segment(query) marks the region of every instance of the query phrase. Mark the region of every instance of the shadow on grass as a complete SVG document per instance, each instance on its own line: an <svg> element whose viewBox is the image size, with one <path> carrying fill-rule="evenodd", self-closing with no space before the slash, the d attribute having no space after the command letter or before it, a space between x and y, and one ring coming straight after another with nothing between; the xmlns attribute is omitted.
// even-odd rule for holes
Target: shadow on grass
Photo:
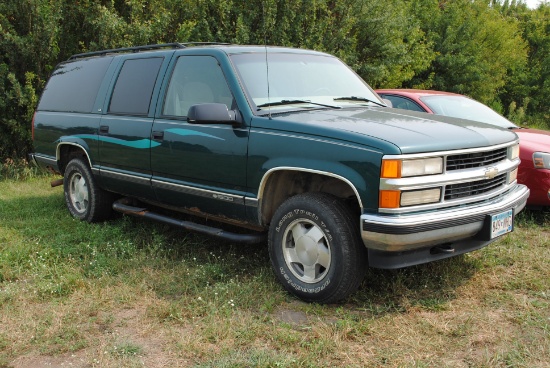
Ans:
<svg viewBox="0 0 550 368"><path fill-rule="evenodd" d="M365 279L359 291L338 305L327 306L328 310L344 306L357 310L363 310L379 316L389 313L403 312L414 305L429 310L445 310L448 302L456 298L456 289L469 281L480 267L479 261L466 255L461 255L456 257L427 264L395 270L383 270L371 268L367 270ZM218 283L225 283L229 280L248 280L255 279L259 282L275 282L275 277L272 273L266 244L249 245L235 244L220 241L198 234L189 233L170 226L146 221L141 227L151 233L151 229L162 233L169 244L176 248L168 247L178 262L187 260L206 271L206 281L212 286ZM170 277L154 287L160 297L177 298L185 293L182 285L190 280L190 276L184 272L174 272ZM279 284L274 285L288 302L296 298L285 293ZM136 225L143 220L133 218L129 220ZM235 229L221 224L214 224L231 231ZM256 285L258 290L262 289L260 285Z"/></svg>
<svg viewBox="0 0 550 368"><path fill-rule="evenodd" d="M80 267L83 271L72 271L84 278L96 278L102 275L123 275L132 271L138 273L131 282L137 283L144 282L161 298L171 301L202 297L209 291L213 296L225 292L234 295L239 293L245 301L242 307L294 300L276 282L272 273L266 244L247 245L224 242L205 236L184 231L179 228L143 219L119 215L115 220L100 224L89 224L72 219L65 208L62 196L55 194L36 197L18 197L0 202L1 218L4 227L11 227L30 242L40 238L40 247L23 248L17 255L23 259L13 260L25 264L28 258L49 254L52 260L43 260L45 265L53 264L58 268L60 262L72 262L72 267ZM361 310L379 317L388 313L400 313L411 307L420 307L430 310L443 310L455 296L458 287L469 281L479 267L479 261L466 255L427 264L392 271L369 269L360 290L341 304L355 310ZM232 231L236 229L217 223L205 222L212 225ZM138 274L141 269L153 269L150 275ZM25 251L32 251L38 255L23 255ZM181 219L195 219L182 214Z"/></svg>
<svg viewBox="0 0 550 368"><path fill-rule="evenodd" d="M356 308L372 313L376 316L388 313L403 312L412 307L419 307L429 310L445 310L449 302L455 299L457 288L469 281L479 268L479 261L471 258L467 255L459 255L459 256L426 264L394 270L369 269L360 290L349 299Z"/></svg>

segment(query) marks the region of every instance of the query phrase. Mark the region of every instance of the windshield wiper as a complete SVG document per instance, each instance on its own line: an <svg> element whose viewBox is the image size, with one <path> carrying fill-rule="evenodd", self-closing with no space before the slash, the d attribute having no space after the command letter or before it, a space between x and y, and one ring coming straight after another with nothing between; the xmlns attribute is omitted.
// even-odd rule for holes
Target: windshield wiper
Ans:
<svg viewBox="0 0 550 368"><path fill-rule="evenodd" d="M301 104L310 104L325 107L337 109L339 109L342 107L338 106L330 105L326 104L318 103L307 100L280 100L282 101L271 102L265 103L257 106L258 110L261 110L262 107L280 106L284 105Z"/></svg>
<svg viewBox="0 0 550 368"><path fill-rule="evenodd" d="M369 98L353 96L348 96L350 97L344 97L334 98L334 101L345 101L343 100L351 101L355 101L370 102L376 104L380 106L387 107L385 104L379 102Z"/></svg>

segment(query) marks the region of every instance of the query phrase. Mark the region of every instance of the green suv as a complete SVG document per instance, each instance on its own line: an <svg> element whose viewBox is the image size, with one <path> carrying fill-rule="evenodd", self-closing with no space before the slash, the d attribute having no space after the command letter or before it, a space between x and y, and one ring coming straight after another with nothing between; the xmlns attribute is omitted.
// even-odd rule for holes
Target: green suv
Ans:
<svg viewBox="0 0 550 368"><path fill-rule="evenodd" d="M391 109L343 61L324 53L301 49L217 44L184 44L177 43L108 50L76 55L56 67L40 100L33 122L34 162L62 174L66 204L73 217L90 222L105 220L115 211L172 224L234 242L267 243L274 273L287 290L304 300L325 303L341 300L357 289L367 267L398 268L442 259L481 248L513 229L513 218L524 206L530 190L516 182L519 149L517 136L512 132L476 122ZM178 211L238 226L246 230L226 230L176 218Z"/></svg>

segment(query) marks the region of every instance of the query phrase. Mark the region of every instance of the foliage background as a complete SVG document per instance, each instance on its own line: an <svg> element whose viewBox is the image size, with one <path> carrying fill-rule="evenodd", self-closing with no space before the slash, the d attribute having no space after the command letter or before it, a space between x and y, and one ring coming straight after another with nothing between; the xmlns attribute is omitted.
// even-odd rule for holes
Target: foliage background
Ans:
<svg viewBox="0 0 550 368"><path fill-rule="evenodd" d="M190 0L1 0L0 5L0 160L22 158L32 150L31 127L32 114L47 80L55 65L73 54L103 49L167 42L215 41L242 44L270 44L314 49L335 54L349 64L374 88L392 88L403 87L436 89L466 94L487 104L519 124L533 124L547 128L550 112L550 5L546 0L536 9L529 9L519 0Z"/></svg>

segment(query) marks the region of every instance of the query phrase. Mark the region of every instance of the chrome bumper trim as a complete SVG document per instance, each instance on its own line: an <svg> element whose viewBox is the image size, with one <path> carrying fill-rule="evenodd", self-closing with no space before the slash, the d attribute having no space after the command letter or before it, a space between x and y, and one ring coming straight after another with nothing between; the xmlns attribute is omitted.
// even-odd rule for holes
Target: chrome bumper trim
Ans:
<svg viewBox="0 0 550 368"><path fill-rule="evenodd" d="M418 214L391 216L365 214L361 216L361 233L364 244L367 248L385 251L399 252L461 240L473 237L482 229L486 216L512 208L516 214L524 208L529 194L529 189L523 185L518 185L510 191L491 200L462 207Z"/></svg>

